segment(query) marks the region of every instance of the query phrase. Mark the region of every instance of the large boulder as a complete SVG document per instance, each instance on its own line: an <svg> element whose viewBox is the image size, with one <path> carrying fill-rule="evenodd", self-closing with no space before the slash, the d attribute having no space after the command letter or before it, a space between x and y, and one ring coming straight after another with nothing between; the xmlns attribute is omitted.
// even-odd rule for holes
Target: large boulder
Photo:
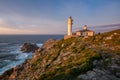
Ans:
<svg viewBox="0 0 120 80"><path fill-rule="evenodd" d="M21 51L25 53L34 52L35 52L35 49L36 51L39 47L35 44L28 43L24 43L22 47L21 46Z"/></svg>

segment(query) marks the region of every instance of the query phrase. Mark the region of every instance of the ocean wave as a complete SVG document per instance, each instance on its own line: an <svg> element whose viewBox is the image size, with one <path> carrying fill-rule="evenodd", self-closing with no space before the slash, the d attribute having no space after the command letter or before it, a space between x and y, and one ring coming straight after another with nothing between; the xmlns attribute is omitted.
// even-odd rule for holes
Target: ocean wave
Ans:
<svg viewBox="0 0 120 80"><path fill-rule="evenodd" d="M39 47L40 47L44 44L40 43L35 44Z"/></svg>
<svg viewBox="0 0 120 80"><path fill-rule="evenodd" d="M6 66L2 68L0 68L0 75L4 73L6 71L12 68L17 66L18 65L22 64L25 60L21 60L19 61L12 61Z"/></svg>
<svg viewBox="0 0 120 80"><path fill-rule="evenodd" d="M28 54L29 53L21 53L17 56L16 56L15 60L4 60L4 63L8 64L4 66L5 67L0 68L0 74L4 73L5 71L17 66L18 65L22 64L25 60L32 57L32 55L31 54L33 53Z"/></svg>
<svg viewBox="0 0 120 80"><path fill-rule="evenodd" d="M4 62L8 62L7 63L11 62L11 60L4 60Z"/></svg>
<svg viewBox="0 0 120 80"><path fill-rule="evenodd" d="M0 65L3 67L0 67L0 75L4 73L5 71L17 66L18 65L22 64L25 60L32 57L32 53L23 53L20 51L19 51L18 47L16 50L10 52L10 54L17 54L15 58L10 60L11 59L2 60L2 62L5 63ZM3 65L4 66L2 66L2 65Z"/></svg>
<svg viewBox="0 0 120 80"><path fill-rule="evenodd" d="M1 66L0 69L0 75L4 73L5 71L17 66L18 65L22 64L25 60L31 58L33 53L23 53L20 51L20 47L22 46L11 46L12 50L7 54L11 55L11 54L16 57L13 58L15 59L9 59L9 58L1 60L3 61L4 64L5 62L5 65L1 64L2 68ZM40 47L43 45L40 43L35 44L39 47ZM11 57L12 57L13 56L11 56ZM3 65L4 66L2 66L2 65Z"/></svg>

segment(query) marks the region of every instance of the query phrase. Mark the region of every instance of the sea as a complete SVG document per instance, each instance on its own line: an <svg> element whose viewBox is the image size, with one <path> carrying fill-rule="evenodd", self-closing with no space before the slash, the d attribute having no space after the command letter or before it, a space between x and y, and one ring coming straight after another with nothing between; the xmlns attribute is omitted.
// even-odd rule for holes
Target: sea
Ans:
<svg viewBox="0 0 120 80"><path fill-rule="evenodd" d="M41 47L44 42L49 39L53 38L54 39L58 39L56 40L63 38L63 35L0 35L0 75L2 74L7 70L21 64L27 59L31 58L33 53L23 53L20 51L20 47L21 48L23 44L27 42L36 44L38 47Z"/></svg>

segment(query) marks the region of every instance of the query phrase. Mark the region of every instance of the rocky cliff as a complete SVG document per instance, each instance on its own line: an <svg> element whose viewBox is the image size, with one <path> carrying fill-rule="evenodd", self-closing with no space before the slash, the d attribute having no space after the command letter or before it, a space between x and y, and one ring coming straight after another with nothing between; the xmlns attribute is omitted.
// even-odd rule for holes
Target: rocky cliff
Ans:
<svg viewBox="0 0 120 80"><path fill-rule="evenodd" d="M82 37L76 38L71 38L64 40L63 39L59 40L55 40L51 39L45 42L43 46L35 51L31 59L27 60L22 64L4 73L0 78L8 80L6 79L34 80L120 80L120 30L116 30L114 31L113 31L97 35L87 38Z"/></svg>

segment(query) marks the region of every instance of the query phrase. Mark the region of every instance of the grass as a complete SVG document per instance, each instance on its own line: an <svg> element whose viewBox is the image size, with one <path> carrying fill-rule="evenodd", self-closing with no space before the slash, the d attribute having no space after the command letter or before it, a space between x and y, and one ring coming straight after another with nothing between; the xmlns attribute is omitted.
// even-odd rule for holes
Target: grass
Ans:
<svg viewBox="0 0 120 80"><path fill-rule="evenodd" d="M64 41L63 40L57 43L53 46L55 50L58 50L59 52L54 53L48 58L52 60L53 63L56 59L57 61L57 59L59 55L56 55L59 53L60 55L63 50L65 55L66 52L69 52L67 51L65 51L68 47L71 53L68 58L66 55L67 59L66 61L60 61L63 63L60 65L56 65L58 64L54 65L54 64L49 67L44 74L39 77L40 80L67 80L65 79L70 80L74 80L76 79L76 75L77 76L81 73L83 73L93 68L92 60L93 61L95 59L99 59L101 58L99 54L98 54L94 51L89 48L87 48L86 44L82 44L76 45L76 43L72 46L70 46L72 43L77 41L77 39L76 38L72 38L68 39ZM61 47L62 44L64 44L64 47ZM71 56L73 53L74 57Z"/></svg>
<svg viewBox="0 0 120 80"><path fill-rule="evenodd" d="M111 32L98 35L96 35L85 40L84 41L81 37L79 38L71 38L64 40L62 39L57 42L47 51L43 54L41 58L38 58L37 60L32 63L32 66L31 71L34 72L37 70L41 69L45 69L45 71L40 74L40 76L39 73L35 75L39 75L37 78L39 80L77 80L77 77L79 74L87 72L89 70L93 69L93 61L96 60L102 59L102 57L101 53L108 57L108 61L107 59L104 63L104 65L108 66L110 62L111 64L111 58L117 55L120 55L120 50L119 48L115 48L114 50L109 49L112 47L119 46L120 44L120 39L119 35L114 35L112 39L108 40L103 40L107 37L111 35L116 32L116 33L120 33L120 31L115 31ZM101 45L103 46L104 44L108 44L111 46L105 47L101 47ZM93 47L91 46L96 45ZM40 52L37 53L40 54ZM45 66L40 66L43 65Z"/></svg>

